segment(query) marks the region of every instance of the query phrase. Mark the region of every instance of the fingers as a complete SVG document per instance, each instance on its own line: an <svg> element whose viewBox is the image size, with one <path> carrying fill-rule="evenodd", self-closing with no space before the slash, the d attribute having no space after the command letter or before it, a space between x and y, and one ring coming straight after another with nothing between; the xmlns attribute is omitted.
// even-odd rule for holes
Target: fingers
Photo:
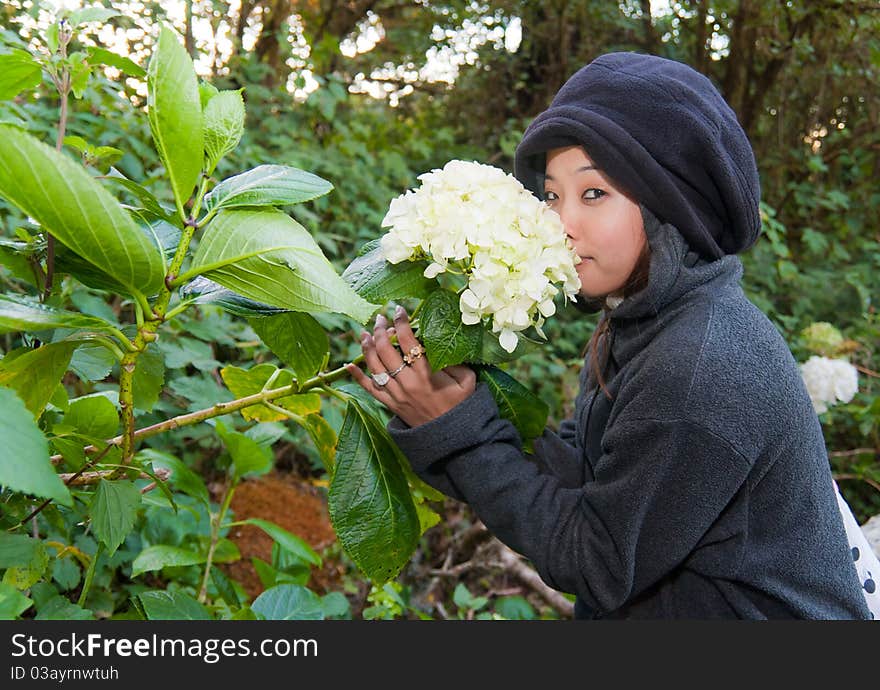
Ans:
<svg viewBox="0 0 880 690"><path fill-rule="evenodd" d="M394 332L394 330L389 328L388 322L385 316L381 314L376 317L374 332L372 338L372 343L368 341L367 346L373 345L377 356L381 363L381 368L377 371L393 370L402 364L403 360L400 353L390 340L389 331ZM364 351L366 356L366 348Z"/></svg>
<svg viewBox="0 0 880 690"><path fill-rule="evenodd" d="M453 365L445 368L444 371L460 385L471 383L471 384L475 383L476 377L476 373L469 366L463 365Z"/></svg>
<svg viewBox="0 0 880 690"><path fill-rule="evenodd" d="M372 378L363 371L356 365L352 363L346 363L345 368L356 382L376 399L387 407L392 401L391 397L384 388L376 385Z"/></svg>
<svg viewBox="0 0 880 690"><path fill-rule="evenodd" d="M422 345L415 337L411 328L408 315L406 311L402 306L398 305L395 310L394 323L394 327L397 333L400 346L403 353L408 353L414 348ZM411 363L411 367L418 372L426 375L430 375L430 365L423 354Z"/></svg>

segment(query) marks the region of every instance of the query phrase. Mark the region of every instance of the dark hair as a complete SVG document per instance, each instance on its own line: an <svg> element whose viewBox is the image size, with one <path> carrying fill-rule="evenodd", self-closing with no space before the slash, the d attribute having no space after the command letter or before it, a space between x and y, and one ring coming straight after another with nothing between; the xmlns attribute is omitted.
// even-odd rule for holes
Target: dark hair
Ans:
<svg viewBox="0 0 880 690"><path fill-rule="evenodd" d="M599 386L609 400L612 397L606 386L603 373L607 365L610 352L609 336L611 327L610 309L606 304L603 308L603 316L591 339L585 346L581 357L585 357L588 347L590 351L590 368ZM623 287L622 294L624 298L628 297L644 289L648 283L650 267L650 248L648 242L646 241L632 271Z"/></svg>

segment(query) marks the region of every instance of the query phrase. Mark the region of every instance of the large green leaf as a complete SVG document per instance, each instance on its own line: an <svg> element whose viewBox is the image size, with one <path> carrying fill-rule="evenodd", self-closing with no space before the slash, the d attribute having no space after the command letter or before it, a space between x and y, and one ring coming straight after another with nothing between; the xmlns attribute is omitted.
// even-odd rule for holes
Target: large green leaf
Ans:
<svg viewBox="0 0 880 690"><path fill-rule="evenodd" d="M7 100L15 98L20 92L38 86L42 78L41 66L27 52L15 50L9 53L0 55L0 100Z"/></svg>
<svg viewBox="0 0 880 690"><path fill-rule="evenodd" d="M148 620L212 620L211 616L207 609L193 597L180 591L148 591L137 595L141 607Z"/></svg>
<svg viewBox="0 0 880 690"><path fill-rule="evenodd" d="M323 620L324 614L321 599L313 592L301 585L284 583L274 586L260 594L251 605L252 610L267 620Z"/></svg>
<svg viewBox="0 0 880 690"><path fill-rule="evenodd" d="M116 200L79 165L21 130L7 124L0 124L0 195L39 223L59 241L85 260L117 280L127 291L152 294L158 291L164 280L162 259L153 242L146 237Z"/></svg>
<svg viewBox="0 0 880 690"><path fill-rule="evenodd" d="M40 414L54 393L55 389L68 367L72 354L78 343L71 341L61 341L47 344L14 357L9 355L0 362L0 385L14 390L36 418Z"/></svg>
<svg viewBox="0 0 880 690"><path fill-rule="evenodd" d="M245 297L281 308L312 313L337 312L347 315L364 324L377 307L357 295L337 273L307 230L280 210L262 210L233 210L221 212L207 227L196 252L188 276L203 275Z"/></svg>
<svg viewBox="0 0 880 690"><path fill-rule="evenodd" d="M514 424L523 440L528 441L541 435L546 425L550 407L527 388L499 368L492 366L478 369L478 379L486 383L498 406L501 416Z"/></svg>
<svg viewBox="0 0 880 690"><path fill-rule="evenodd" d="M147 70L149 122L156 148L168 174L173 192L181 209L192 194L201 174L204 156L203 133L203 116L197 80L192 61L186 50L171 29L163 27L160 34L157 48L151 57Z"/></svg>
<svg viewBox="0 0 880 690"><path fill-rule="evenodd" d="M89 512L95 535L107 548L108 554L112 555L132 530L141 504L141 493L132 481L112 481L102 480L92 497Z"/></svg>
<svg viewBox="0 0 880 690"><path fill-rule="evenodd" d="M347 553L367 577L375 583L382 583L395 577L411 557L420 536L420 524L401 463L406 461L383 427L369 415L354 401L350 399L339 435L336 457L336 467L328 494L329 512L336 533Z"/></svg>
<svg viewBox="0 0 880 690"><path fill-rule="evenodd" d="M48 442L36 424L32 415L13 391L7 388L0 388L0 437L4 441L0 445L0 485L10 490L45 498L51 498L66 506L72 506L72 498L67 488L58 476L49 459Z"/></svg>
<svg viewBox="0 0 880 690"><path fill-rule="evenodd" d="M277 315L258 318L250 318L248 322L260 338L279 359L293 369L298 381L303 381L315 375L321 368L329 352L330 347L327 332L312 316L299 312L288 312Z"/></svg>
<svg viewBox="0 0 880 690"><path fill-rule="evenodd" d="M425 346L427 357L433 369L438 370L450 365L473 361L480 356L483 336L483 328L482 324L466 325L462 323L458 296L449 290L439 289L431 293L422 304L419 321L418 336Z"/></svg>
<svg viewBox="0 0 880 690"><path fill-rule="evenodd" d="M369 243L369 250L355 258L343 272L342 276L354 290L366 300L382 304L390 300L397 300L407 298L425 298L437 285L436 281L425 278L422 271L429 265L425 261L393 263L386 261L377 240Z"/></svg>
<svg viewBox="0 0 880 690"><path fill-rule="evenodd" d="M228 153L235 149L239 142L244 131L245 107L240 91L222 91L210 98L203 110L204 124L205 168L206 174L211 175L219 161Z"/></svg>
<svg viewBox="0 0 880 690"><path fill-rule="evenodd" d="M205 205L207 209L249 206L281 206L301 203L315 199L332 191L333 185L319 176L293 167L278 165L261 165L246 172L223 180L205 197Z"/></svg>
<svg viewBox="0 0 880 690"><path fill-rule="evenodd" d="M50 307L20 296L6 295L0 295L0 333L15 331L27 331L57 328L84 329L106 332L114 332L114 326L100 318Z"/></svg>

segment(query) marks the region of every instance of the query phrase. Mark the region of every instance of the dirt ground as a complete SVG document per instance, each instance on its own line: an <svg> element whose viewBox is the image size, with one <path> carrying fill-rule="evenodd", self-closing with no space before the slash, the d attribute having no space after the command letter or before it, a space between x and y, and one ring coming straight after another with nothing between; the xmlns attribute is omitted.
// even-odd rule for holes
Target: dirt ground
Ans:
<svg viewBox="0 0 880 690"><path fill-rule="evenodd" d="M307 481L290 474L274 473L244 481L236 488L231 505L236 520L259 518L270 521L302 539L319 553L337 540L330 521L325 498L321 490ZM246 525L233 528L228 536L239 548L242 560L222 566L226 573L241 584L250 597L257 597L264 589L251 562L252 556L271 563L273 540L259 528ZM314 568L308 586L319 594L338 588L343 569L339 563L326 559L321 569Z"/></svg>

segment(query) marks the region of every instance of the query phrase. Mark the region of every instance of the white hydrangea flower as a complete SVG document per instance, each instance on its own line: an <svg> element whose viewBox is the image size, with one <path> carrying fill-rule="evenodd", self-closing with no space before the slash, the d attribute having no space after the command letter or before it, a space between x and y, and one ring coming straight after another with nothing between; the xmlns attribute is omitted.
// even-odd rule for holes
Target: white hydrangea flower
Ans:
<svg viewBox="0 0 880 690"><path fill-rule="evenodd" d="M545 319L555 313L554 296L561 292L567 300L575 300L581 284L574 265L581 261L568 242L559 216L522 186L516 178L493 166L461 160L451 160L441 169L436 169L418 176L421 186L392 200L381 227L391 228L381 239L382 253L386 260L394 264L409 260L430 260L424 275L432 279L447 271L464 274L468 285L460 292L460 309L463 323L469 325L488 320L502 347L511 353L518 343L517 333L533 326L540 332Z"/></svg>
<svg viewBox="0 0 880 690"><path fill-rule="evenodd" d="M817 414L826 412L829 406L841 402L850 402L858 390L858 373L854 366L844 359L834 359L814 355L801 365L801 373Z"/></svg>

